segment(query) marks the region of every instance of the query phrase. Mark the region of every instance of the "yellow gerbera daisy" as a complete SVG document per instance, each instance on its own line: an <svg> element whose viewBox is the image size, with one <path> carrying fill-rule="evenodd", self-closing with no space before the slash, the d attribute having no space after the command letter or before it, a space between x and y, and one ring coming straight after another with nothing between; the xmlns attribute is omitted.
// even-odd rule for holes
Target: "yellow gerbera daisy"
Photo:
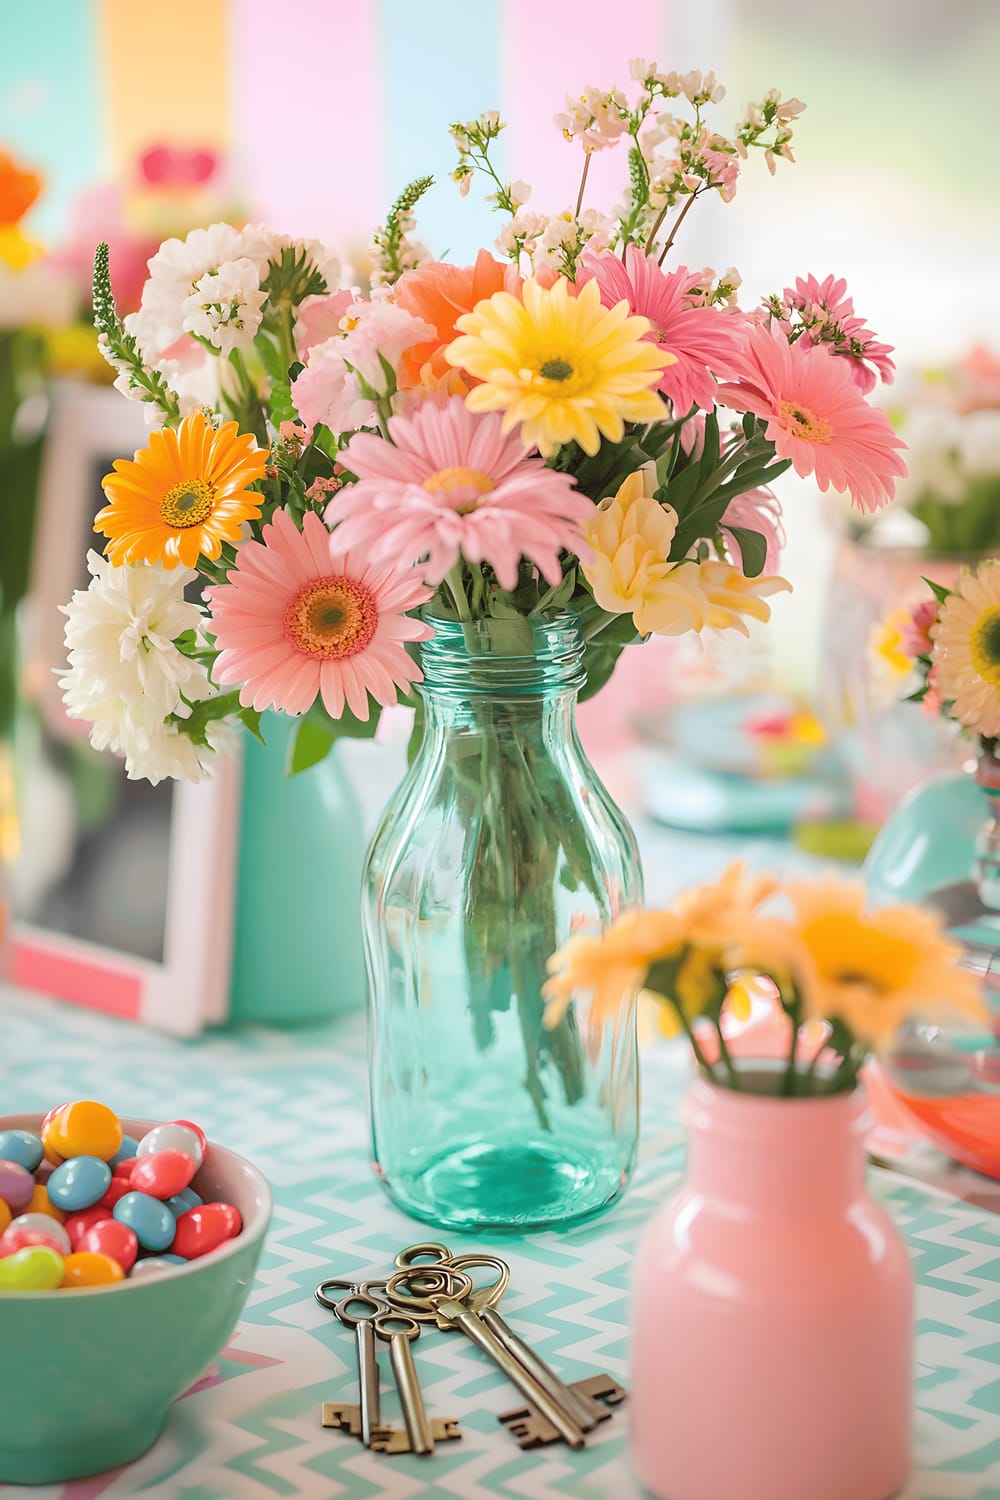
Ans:
<svg viewBox="0 0 1000 1500"><path fill-rule="evenodd" d="M257 448L252 435L238 435L237 422L227 423L216 431L199 411L186 417L176 430L152 431L148 448L136 452L134 460L117 460L101 484L110 503L97 514L93 529L110 538L105 553L114 565L161 561L167 570L179 564L194 568L200 554L217 559L225 541L238 542L243 521L261 516L260 497L247 487L263 477L268 451Z"/></svg>
<svg viewBox="0 0 1000 1500"><path fill-rule="evenodd" d="M988 737L1000 735L1000 563L986 562L974 573L962 578L955 591L944 603L930 632L934 665L934 682L944 701L953 703L951 714L967 729Z"/></svg>
<svg viewBox="0 0 1000 1500"><path fill-rule="evenodd" d="M963 953L960 945L949 939L937 914L915 908L891 907L866 912L864 886L830 877L810 884L790 884L783 889L794 909L792 922L760 922L743 955L752 965L793 977L801 990L806 1018L814 1020L841 1019L856 1037L876 1050L884 1047L911 1013L933 1017L954 1009L981 1021L987 1017L974 975L956 967Z"/></svg>
<svg viewBox="0 0 1000 1500"><path fill-rule="evenodd" d="M645 985L654 962L678 958L687 947L678 996L689 1017L698 1013L707 997L709 973L723 963L723 951L742 941L757 909L774 893L777 883L772 876L748 873L742 864L729 865L716 883L691 889L678 897L672 911L627 911L602 937L581 935L570 939L549 961L550 976L542 991L547 1000L546 1025L556 1025L576 993L587 992L592 996L591 1015L598 1022L614 1018L625 1003ZM674 1013L670 1011L660 1025L669 1034Z"/></svg>
<svg viewBox="0 0 1000 1500"><path fill-rule="evenodd" d="M597 454L602 435L615 443L622 439L625 421L647 423L663 419L669 412L653 389L675 357L644 337L651 327L647 318L630 315L627 301L607 309L601 304L599 282L592 280L571 296L568 282L562 277L549 289L530 279L524 282L520 297L501 290L456 320L462 334L446 349L446 359L481 381L465 398L471 412L504 411L503 432L521 423L524 440L548 458L563 444L575 440L587 454Z"/></svg>

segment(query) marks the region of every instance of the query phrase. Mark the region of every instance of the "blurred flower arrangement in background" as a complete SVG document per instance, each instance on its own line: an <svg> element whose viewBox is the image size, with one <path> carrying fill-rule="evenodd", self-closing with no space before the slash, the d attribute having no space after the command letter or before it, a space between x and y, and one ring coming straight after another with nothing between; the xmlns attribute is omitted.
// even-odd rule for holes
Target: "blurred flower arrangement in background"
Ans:
<svg viewBox="0 0 1000 1500"><path fill-rule="evenodd" d="M1000 359L995 352L980 344L952 365L924 370L903 379L888 414L908 445L908 476L899 483L893 513L897 540L937 557L959 556L969 560L1000 548ZM866 519L852 514L847 524L856 536L864 533ZM898 523L901 509L913 520L905 531Z"/></svg>

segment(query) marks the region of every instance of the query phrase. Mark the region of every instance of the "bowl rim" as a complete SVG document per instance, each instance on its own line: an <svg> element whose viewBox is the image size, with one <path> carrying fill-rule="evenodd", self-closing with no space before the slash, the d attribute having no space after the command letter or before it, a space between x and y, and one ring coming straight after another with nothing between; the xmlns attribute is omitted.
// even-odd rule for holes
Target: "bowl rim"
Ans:
<svg viewBox="0 0 1000 1500"><path fill-rule="evenodd" d="M273 1214L274 1198L268 1181L255 1165L229 1148L208 1139L208 1148L231 1158L248 1173L261 1200L257 1211L249 1222L245 1220L240 1234L209 1254L181 1265L175 1265L135 1282L129 1278L101 1286L73 1288L74 1299L134 1291L182 1276L195 1274L201 1269L233 1257L263 1237L268 1230ZM0 1130L27 1129L37 1133L44 1116L43 1112L22 1111L0 1116ZM143 1134L164 1122L123 1115L118 1117L125 1131L131 1135L136 1129ZM50 1299L54 1292L67 1289L54 1288L45 1290L19 1291L0 1291L0 1298L16 1297L19 1303L31 1299Z"/></svg>

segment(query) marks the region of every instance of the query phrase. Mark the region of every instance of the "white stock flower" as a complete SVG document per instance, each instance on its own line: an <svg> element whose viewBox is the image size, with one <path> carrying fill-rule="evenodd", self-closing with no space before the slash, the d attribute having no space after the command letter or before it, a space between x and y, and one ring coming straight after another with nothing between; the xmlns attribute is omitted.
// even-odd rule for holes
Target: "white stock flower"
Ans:
<svg viewBox="0 0 1000 1500"><path fill-rule="evenodd" d="M192 230L185 239L173 238L164 241L149 263L149 276L143 290L140 310L135 327L143 353L154 359L177 340L185 330L185 304L203 277L218 270L225 263L244 257L254 260L259 277L266 274L267 258L252 241L228 224L218 223L205 228Z"/></svg>
<svg viewBox="0 0 1000 1500"><path fill-rule="evenodd" d="M151 732L128 736L122 746L128 780L147 779L153 786L166 779L198 783L214 774L214 762L216 754L233 755L239 747L238 734L227 720L210 720L205 727L206 744L196 744L183 729L173 724L163 724Z"/></svg>
<svg viewBox="0 0 1000 1500"><path fill-rule="evenodd" d="M183 599L183 588L197 576L183 567L168 572L159 565L114 566L93 551L88 553L89 588L75 592L70 603L61 609L67 617L65 633L69 667L59 676L68 715L91 723L91 740L98 749L122 750L125 739L154 731L169 714L184 710L183 700L196 701L209 696L213 690L204 666L184 655L173 643L177 637L199 626L202 616L198 606Z"/></svg>
<svg viewBox="0 0 1000 1500"><path fill-rule="evenodd" d="M205 273L197 282L194 290L184 301L184 330L207 340L224 355L250 345L260 325L266 293L260 289L258 268L250 257L242 257L222 264L217 271Z"/></svg>

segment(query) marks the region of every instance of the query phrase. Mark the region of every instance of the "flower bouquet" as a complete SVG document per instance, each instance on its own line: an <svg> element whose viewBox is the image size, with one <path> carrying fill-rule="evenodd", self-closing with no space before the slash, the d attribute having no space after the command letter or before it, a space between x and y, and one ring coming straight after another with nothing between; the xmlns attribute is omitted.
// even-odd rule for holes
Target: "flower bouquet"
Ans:
<svg viewBox="0 0 1000 1500"><path fill-rule="evenodd" d="M636 1470L645 1492L671 1500L737 1495L746 1500L807 1496L879 1500L900 1491L909 1469L913 1397L912 1280L905 1242L887 1212L866 1190L864 1141L869 1119L859 1071L872 1047L881 1051L908 1014L984 1013L975 977L957 966L962 951L932 914L903 906L866 911L863 889L834 879L784 884L735 866L716 885L687 892L669 910L627 912L602 937L576 936L552 959L549 1020L554 1023L589 994L602 1016L620 1022L640 989L655 1002L666 1032L685 1031L699 1068L687 1099L688 1150L685 1179L676 1195L650 1219L634 1267L631 1441ZM768 992L780 1056L736 1056L733 1020L747 1017L749 989ZM726 1442L711 1443L706 1391L727 1414Z"/></svg>
<svg viewBox="0 0 1000 1500"><path fill-rule="evenodd" d="M496 246L465 267L434 259L414 238L414 210L431 179L411 183L374 235L372 287L341 287L342 270L327 248L260 228L219 225L165 243L151 261L139 312L120 321L99 253L94 298L102 346L125 396L144 401L160 425L144 451L115 463L94 528L107 537L106 561L91 553L92 585L68 606L66 704L136 776L205 776L239 719L254 733L265 708L297 717L290 769L308 768L343 734L372 736L382 710L401 702L416 709L411 771L391 804L370 855L364 903L374 1006L373 1087L377 1153L391 1186L412 1211L440 1220L492 1163L507 1199L479 1222L529 1222L529 1207L510 1198L512 1150L561 1162L573 1134L583 1161L544 1219L591 1210L621 1189L634 1145L634 1061L587 1050L574 1018L542 1028L544 960L571 931L603 927L641 894L633 838L578 748L571 704L601 689L623 649L654 634L747 629L789 585L776 571L783 532L770 482L791 465L871 511L891 499L904 445L866 395L889 352L862 326L821 332L789 304L825 294L813 277L745 312L736 305L738 274L688 269L674 249L682 223L700 197L732 198L747 158L792 159L792 124L804 105L773 90L723 136L710 120L724 93L712 74L676 74L636 60L630 91L586 89L556 122L582 164L573 206L550 217L526 208L530 189L498 174L493 147L504 126L495 111L453 128L460 191L484 177L502 223ZM608 215L586 202L592 153L622 149L624 198ZM457 1143L463 1167L432 1203L421 1187ZM623 1136L595 1199L595 1140L602 1129ZM470 1097L484 1106L472 1129ZM499 1119L510 1129L497 1155Z"/></svg>

